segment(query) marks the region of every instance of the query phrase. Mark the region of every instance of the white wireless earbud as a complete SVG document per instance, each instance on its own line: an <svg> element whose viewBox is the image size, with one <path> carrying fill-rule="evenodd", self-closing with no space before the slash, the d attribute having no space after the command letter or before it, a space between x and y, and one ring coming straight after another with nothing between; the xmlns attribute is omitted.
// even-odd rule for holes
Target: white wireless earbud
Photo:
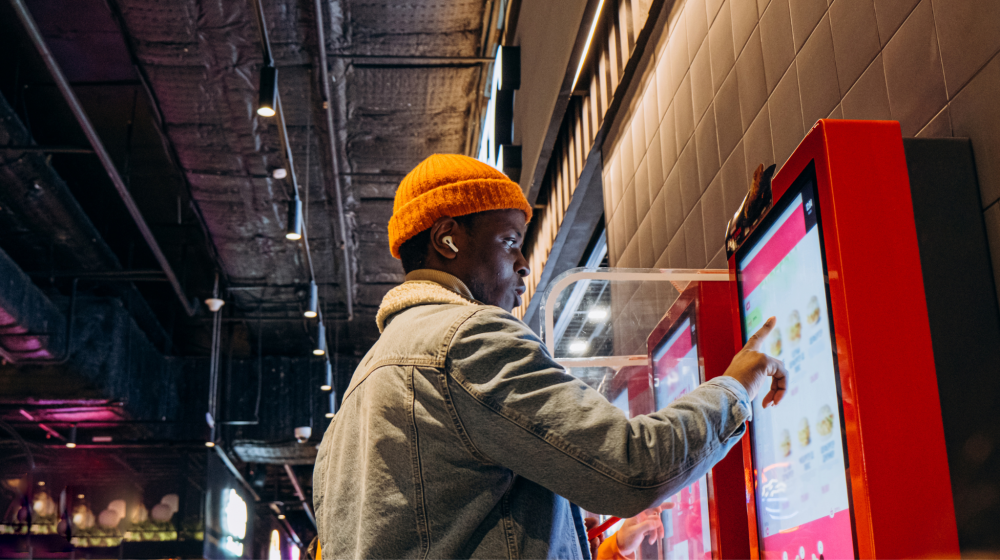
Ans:
<svg viewBox="0 0 1000 560"><path fill-rule="evenodd" d="M455 244L454 243L451 236L445 236L442 240L442 242L455 252L459 252L459 250Z"/></svg>

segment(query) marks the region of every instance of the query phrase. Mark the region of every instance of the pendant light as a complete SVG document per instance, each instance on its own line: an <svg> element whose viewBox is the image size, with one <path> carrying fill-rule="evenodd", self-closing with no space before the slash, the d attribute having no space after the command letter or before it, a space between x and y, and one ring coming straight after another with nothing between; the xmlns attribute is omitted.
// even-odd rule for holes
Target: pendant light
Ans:
<svg viewBox="0 0 1000 560"><path fill-rule="evenodd" d="M289 211L288 228L286 234L286 238L293 241L297 241L302 238L303 222L303 210L302 201L297 194L289 204Z"/></svg>
<svg viewBox="0 0 1000 560"><path fill-rule="evenodd" d="M326 340L325 327L323 323L319 321L317 331L317 341L315 349L313 350L313 354L317 356L324 356L326 353Z"/></svg>
<svg viewBox="0 0 1000 560"><path fill-rule="evenodd" d="M66 443L66 447L72 449L77 446L76 440L77 436L77 427L75 424L71 426L70 433L69 437Z"/></svg>
<svg viewBox="0 0 1000 560"><path fill-rule="evenodd" d="M325 370L325 383L321 386L321 390L325 392L332 390L333 374L333 369L332 365L329 360L327 360Z"/></svg>
<svg viewBox="0 0 1000 560"><path fill-rule="evenodd" d="M309 304L303 315L308 318L314 318L318 316L319 300L318 291L318 287L315 280L310 280L310 289Z"/></svg>
<svg viewBox="0 0 1000 560"><path fill-rule="evenodd" d="M257 111L258 115L265 117L273 117L276 113L277 85L277 71L275 67L271 65L266 65L261 68L259 100Z"/></svg>

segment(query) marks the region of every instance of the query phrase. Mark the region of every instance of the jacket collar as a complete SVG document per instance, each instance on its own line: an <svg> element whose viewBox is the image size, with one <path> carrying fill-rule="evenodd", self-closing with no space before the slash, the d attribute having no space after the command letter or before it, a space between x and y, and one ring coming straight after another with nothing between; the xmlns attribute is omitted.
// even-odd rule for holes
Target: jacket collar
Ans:
<svg viewBox="0 0 1000 560"><path fill-rule="evenodd" d="M389 291L383 298L376 316L376 324L382 333L391 317L404 310L418 305L439 304L467 305L471 306L480 305L472 296L470 292L463 282L452 275L440 271L428 269L421 269L407 274L405 282Z"/></svg>

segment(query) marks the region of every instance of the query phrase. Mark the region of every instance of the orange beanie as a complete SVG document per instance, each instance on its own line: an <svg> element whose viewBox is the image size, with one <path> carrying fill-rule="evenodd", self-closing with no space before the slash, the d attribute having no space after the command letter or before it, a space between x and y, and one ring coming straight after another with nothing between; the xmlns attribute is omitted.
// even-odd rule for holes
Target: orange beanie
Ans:
<svg viewBox="0 0 1000 560"><path fill-rule="evenodd" d="M492 210L519 209L525 213L527 221L532 217L532 210L519 185L498 170L474 158L456 154L436 154L427 158L403 178L396 192L392 216L388 225L390 248L393 257L400 258L399 249L402 244L416 235L430 228L440 217L455 217Z"/></svg>

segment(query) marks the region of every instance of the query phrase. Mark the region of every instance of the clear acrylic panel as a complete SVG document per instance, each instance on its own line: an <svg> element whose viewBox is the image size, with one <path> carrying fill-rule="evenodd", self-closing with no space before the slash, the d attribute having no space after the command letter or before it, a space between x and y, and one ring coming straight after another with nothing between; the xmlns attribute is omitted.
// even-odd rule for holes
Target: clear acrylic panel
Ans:
<svg viewBox="0 0 1000 560"><path fill-rule="evenodd" d="M577 268L569 270L550 282L540 306L542 338L556 360L573 375L595 388L613 403L622 398L620 389L626 384L629 371L644 370L648 367L646 340L683 291L698 282L729 282L729 270L593 268Z"/></svg>

